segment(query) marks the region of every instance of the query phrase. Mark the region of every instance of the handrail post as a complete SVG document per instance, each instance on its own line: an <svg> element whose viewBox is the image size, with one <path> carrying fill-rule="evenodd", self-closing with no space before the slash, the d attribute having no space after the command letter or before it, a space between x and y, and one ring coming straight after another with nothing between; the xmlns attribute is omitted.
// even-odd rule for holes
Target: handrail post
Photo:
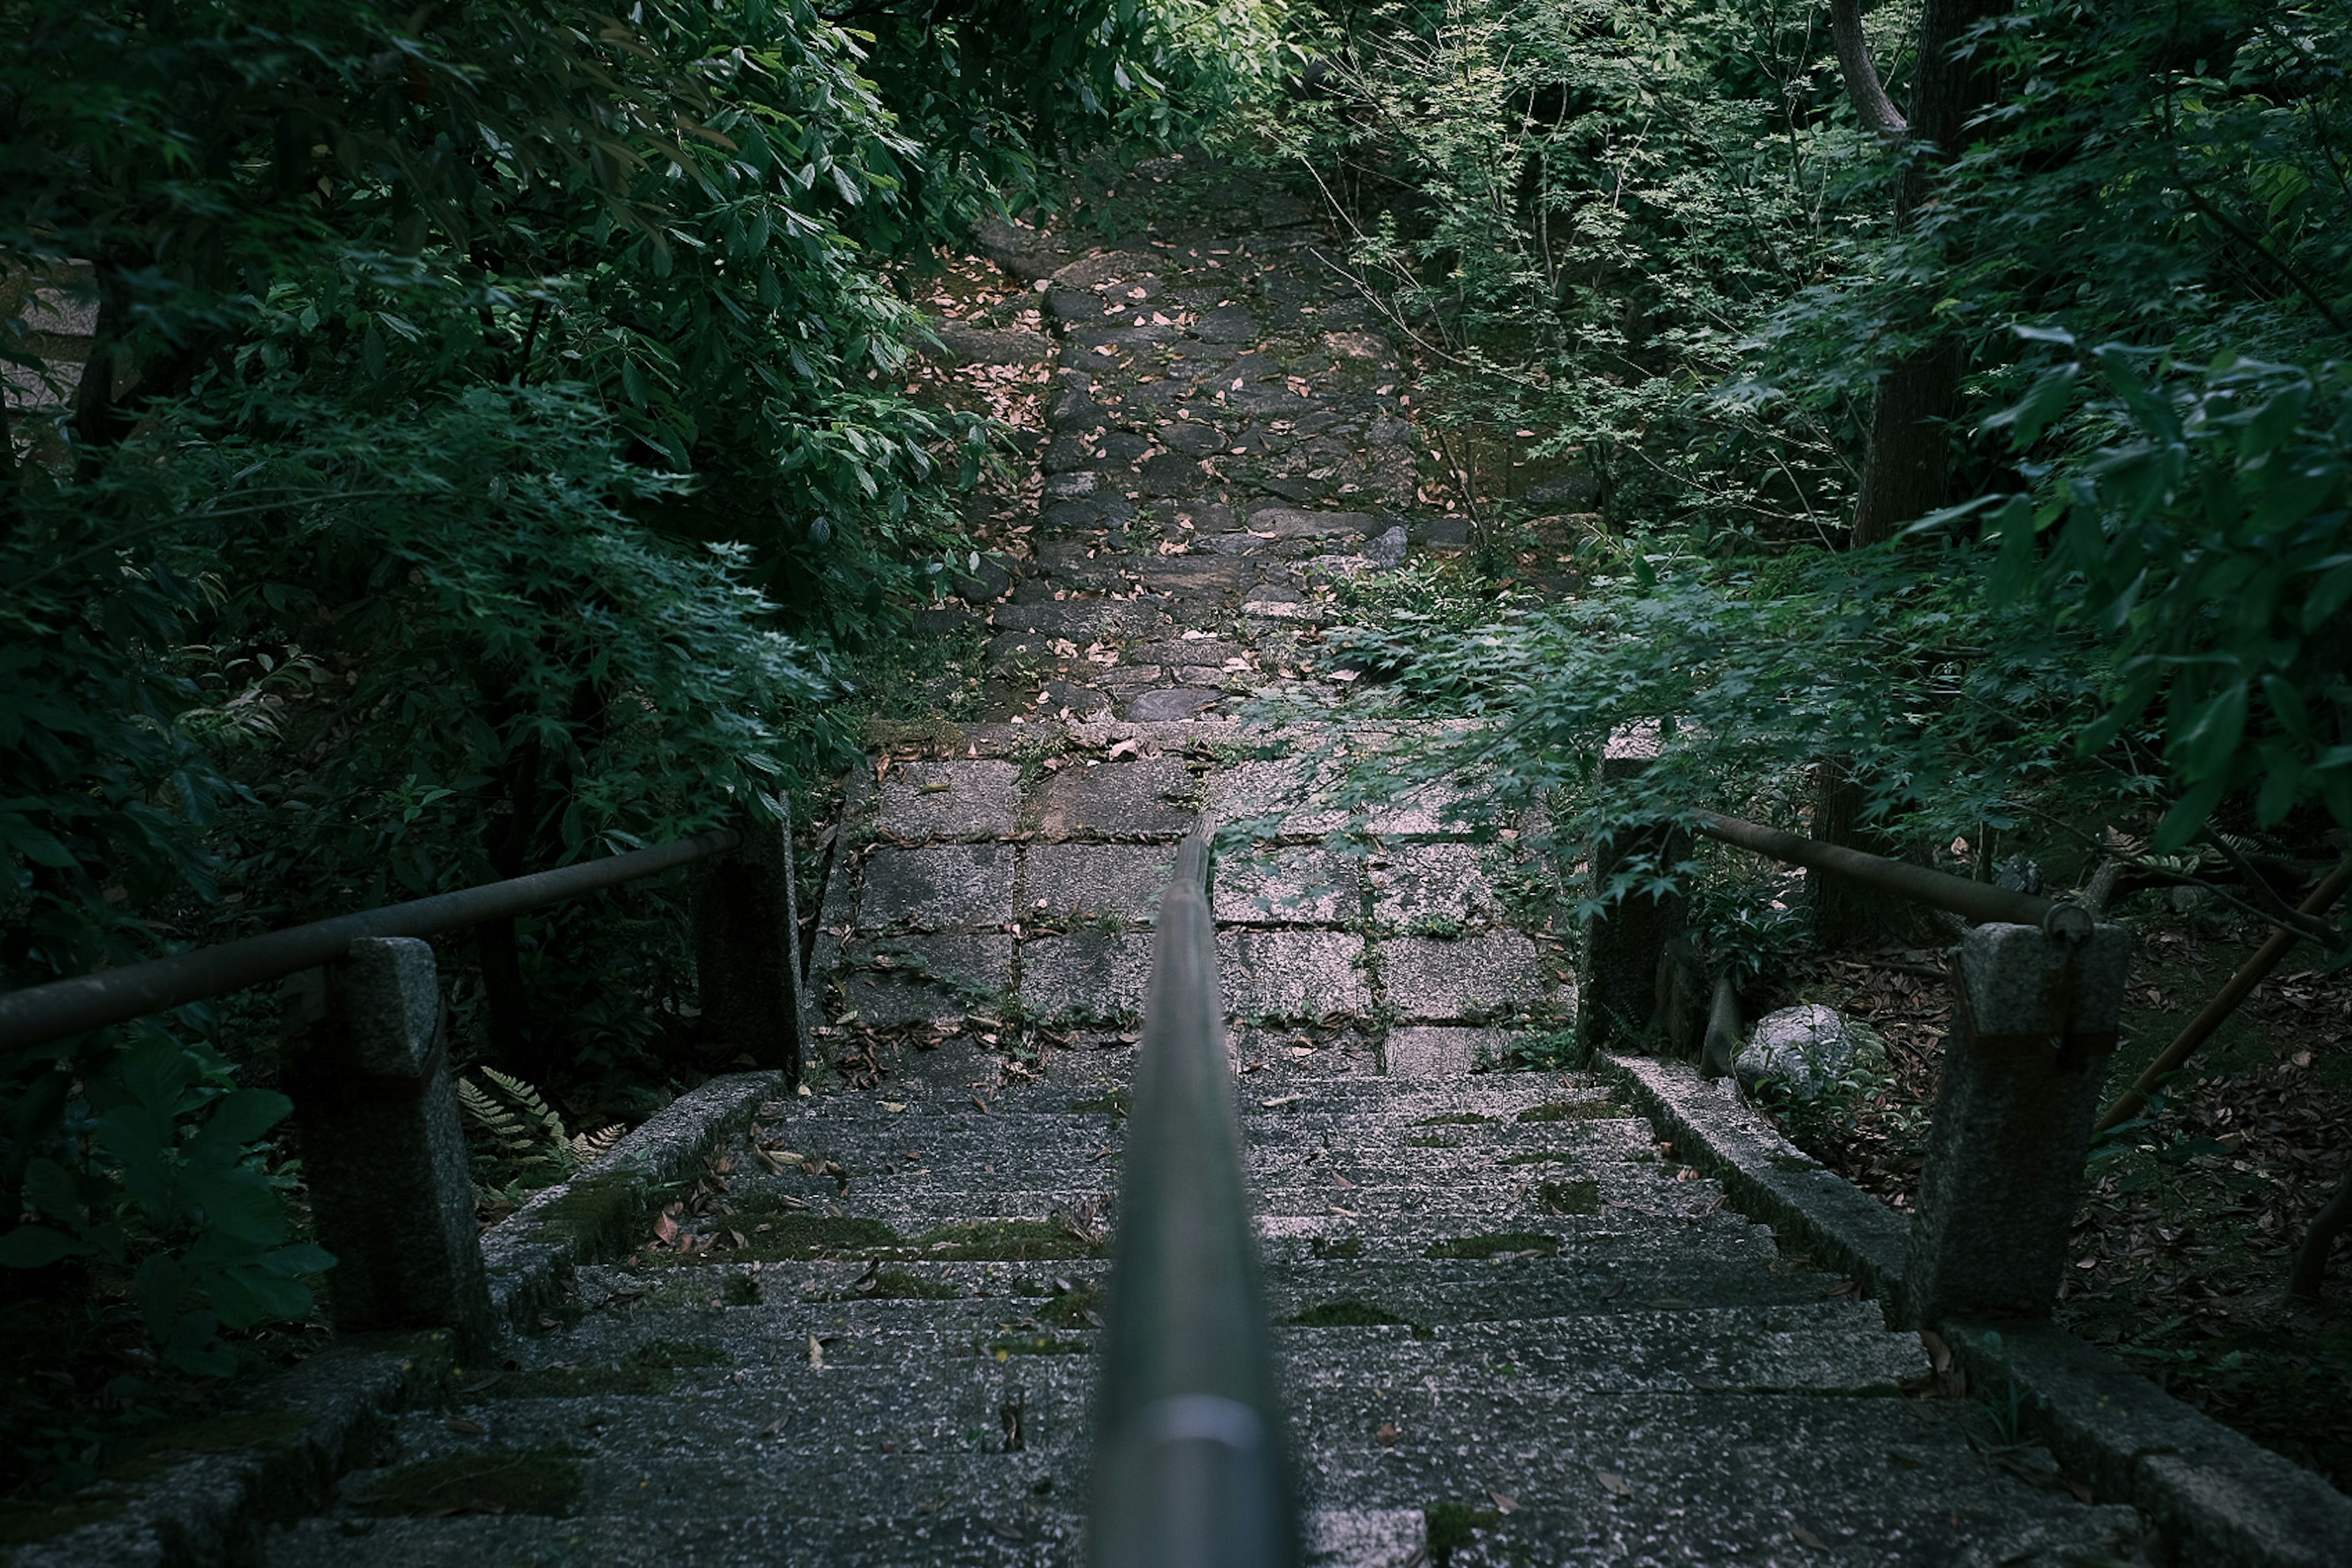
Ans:
<svg viewBox="0 0 2352 1568"><path fill-rule="evenodd" d="M701 863L693 896L701 1031L707 1041L747 1054L761 1067L777 1068L797 1082L804 1064L803 976L799 962L798 914L790 818L749 813L741 826L742 846L731 855Z"/></svg>
<svg viewBox="0 0 2352 1568"><path fill-rule="evenodd" d="M1680 892L1661 896L1634 891L1586 921L1582 994L1579 1000L1579 1032L1586 1051L1636 1042L1646 1032L1655 1006L1660 963L1668 942L1685 928L1686 899ZM1603 894L1618 868L1631 858L1648 857L1669 868L1688 855L1688 837L1677 828L1656 825L1597 835L1589 852L1590 886L1596 899ZM1661 742L1654 729L1638 728L1612 736L1600 761L1603 782L1638 778L1658 755Z"/></svg>
<svg viewBox="0 0 2352 1568"><path fill-rule="evenodd" d="M344 960L327 968L306 1028L298 1030L289 1079L319 1240L339 1261L327 1276L328 1295L337 1331L448 1328L464 1355L479 1355L494 1339L493 1314L479 1244L469 1165L455 1089L446 1058L446 1029L433 949L421 939L377 938L353 941Z"/></svg>
<svg viewBox="0 0 2352 1568"><path fill-rule="evenodd" d="M2068 906L2053 911L2042 927L1996 922L1976 926L1963 934L1954 965L1955 1005L1906 1265L1901 1315L1906 1324L1920 1327L1951 1316L2041 1318L2051 1313L2063 1272L2095 1118L2117 1031L2130 944L2126 931Z"/></svg>

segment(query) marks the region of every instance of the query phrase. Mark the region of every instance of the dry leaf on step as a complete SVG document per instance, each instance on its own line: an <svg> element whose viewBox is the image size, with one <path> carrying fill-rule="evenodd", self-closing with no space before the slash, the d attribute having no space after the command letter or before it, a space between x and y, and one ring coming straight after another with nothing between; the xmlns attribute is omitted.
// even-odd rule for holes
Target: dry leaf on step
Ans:
<svg viewBox="0 0 2352 1568"><path fill-rule="evenodd" d="M1623 1477L1612 1472L1596 1471L1598 1481L1612 1495L1622 1497L1630 1496L1632 1488Z"/></svg>

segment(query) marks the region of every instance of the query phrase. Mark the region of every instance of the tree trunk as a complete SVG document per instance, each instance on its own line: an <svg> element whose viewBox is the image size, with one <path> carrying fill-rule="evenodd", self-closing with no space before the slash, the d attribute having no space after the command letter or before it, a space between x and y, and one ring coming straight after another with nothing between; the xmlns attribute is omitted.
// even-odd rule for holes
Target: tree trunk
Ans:
<svg viewBox="0 0 2352 1568"><path fill-rule="evenodd" d="M1965 44L1969 29L1999 8L1990 0L1926 0L1921 17L1917 68L1907 118L1895 117L1862 39L1858 0L1839 0L1832 11L1832 25L1850 97L1865 124L1885 135L1903 134L1913 145L1896 189L1895 216L1898 226L1908 226L1936 168L1950 159L1966 132L1967 121L1990 93L1990 76ZM1874 398L1864 476L1856 500L1852 543L1860 548L1881 542L1901 526L1948 504L1948 427L1958 409L1967 357L1963 342L1946 337L1906 357L1885 372Z"/></svg>

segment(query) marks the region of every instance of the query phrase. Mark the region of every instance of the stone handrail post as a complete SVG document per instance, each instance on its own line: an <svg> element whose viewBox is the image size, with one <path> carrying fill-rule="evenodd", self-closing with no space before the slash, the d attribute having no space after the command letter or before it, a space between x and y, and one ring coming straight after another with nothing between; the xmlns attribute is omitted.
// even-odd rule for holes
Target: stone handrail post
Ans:
<svg viewBox="0 0 2352 1568"><path fill-rule="evenodd" d="M1927 1324L1948 1317L2046 1318L2056 1300L2109 1058L2116 1047L2130 943L2121 926L2093 923L2081 910L2064 908L2041 926L1987 922L1964 932L1954 963L1954 1010L1910 1239L1900 1312L1906 1324Z"/></svg>
<svg viewBox="0 0 2352 1568"><path fill-rule="evenodd" d="M1661 960L1670 941L1685 930L1688 900L1680 893L1661 897L1636 891L1618 900L1585 923L1583 987L1578 1009L1580 1037L1586 1050L1633 1047L1648 1031L1655 1002ZM1669 867L1687 857L1690 840L1680 830L1662 826L1629 829L1596 837L1589 856L1589 884L1596 898L1605 891L1616 869L1630 858L1643 855ZM1603 782L1639 777L1658 753L1659 741L1654 730L1637 729L1612 736L1603 752L1600 773Z"/></svg>
<svg viewBox="0 0 2352 1568"><path fill-rule="evenodd" d="M806 1002L800 954L798 911L790 819L759 816L742 823L742 845L734 854L701 863L692 895L702 1035L713 1044L734 1047L760 1067L782 1070L795 1082L803 1072L806 1038Z"/></svg>
<svg viewBox="0 0 2352 1568"><path fill-rule="evenodd" d="M473 1185L453 1079L446 1062L446 1027L433 949L413 937L354 940L343 960L328 967L308 991L288 1077L320 1243L338 1259L325 1279L337 1331L448 1328L464 1355L478 1354L492 1342L493 1317L476 1222Z"/></svg>

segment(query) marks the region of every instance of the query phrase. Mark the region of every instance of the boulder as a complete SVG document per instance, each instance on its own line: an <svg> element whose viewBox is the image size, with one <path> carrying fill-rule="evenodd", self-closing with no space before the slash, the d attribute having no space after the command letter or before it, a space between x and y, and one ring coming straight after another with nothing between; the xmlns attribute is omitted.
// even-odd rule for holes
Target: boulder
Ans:
<svg viewBox="0 0 2352 1568"><path fill-rule="evenodd" d="M1784 1083L1801 1099L1816 1098L1855 1066L1883 1066L1886 1058L1883 1038L1866 1026L1845 1019L1826 1005L1812 1004L1780 1009L1759 1019L1747 1045L1734 1062L1734 1072L1743 1088L1752 1092L1768 1083Z"/></svg>

